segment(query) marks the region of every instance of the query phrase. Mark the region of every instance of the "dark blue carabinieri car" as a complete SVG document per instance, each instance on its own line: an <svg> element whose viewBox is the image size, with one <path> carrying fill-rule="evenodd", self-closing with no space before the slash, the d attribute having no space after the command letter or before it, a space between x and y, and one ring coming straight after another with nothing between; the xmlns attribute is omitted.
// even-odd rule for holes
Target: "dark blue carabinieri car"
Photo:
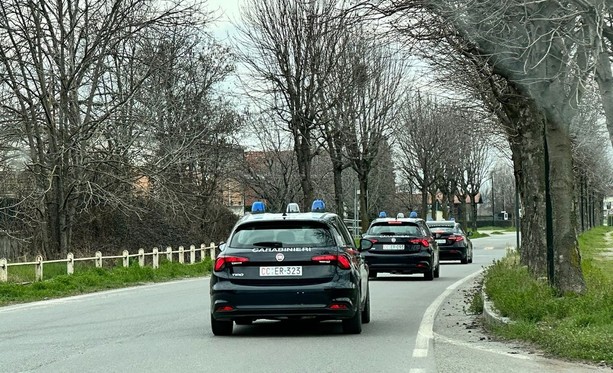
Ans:
<svg viewBox="0 0 613 373"><path fill-rule="evenodd" d="M428 221L426 222L439 247L441 260L459 260L463 264L473 263L473 246L470 238L471 232L465 232L462 228L460 224L452 220L448 221Z"/></svg>
<svg viewBox="0 0 613 373"><path fill-rule="evenodd" d="M424 220L419 218L406 218L402 216L395 218L386 217L383 212L380 218L373 220L363 238L373 242L373 247L363 255L369 267L370 277L375 278L378 273L384 272L398 274L410 274L421 273L427 281L439 277L440 272L439 253L438 245L434 240Z"/></svg>
<svg viewBox="0 0 613 373"><path fill-rule="evenodd" d="M360 247L356 247L353 238L341 218L336 214L324 212L325 206L320 200L314 202L312 212L305 213L297 212L297 205L291 204L285 213L266 213L261 203L254 204L251 214L244 217L237 223L231 232L227 243L220 246L221 253L217 256L210 282L211 325L214 335L228 335L232 333L234 324L247 325L258 319L291 319L342 320L343 332L349 334L361 334L362 324L370 322L370 300L368 282L368 270L361 253L373 244L363 239Z"/></svg>

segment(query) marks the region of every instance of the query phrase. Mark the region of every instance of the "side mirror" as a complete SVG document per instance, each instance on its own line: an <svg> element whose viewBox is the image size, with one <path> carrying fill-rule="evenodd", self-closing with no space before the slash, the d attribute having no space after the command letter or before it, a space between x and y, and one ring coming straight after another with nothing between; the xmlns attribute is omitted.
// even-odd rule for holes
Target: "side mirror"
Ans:
<svg viewBox="0 0 613 373"><path fill-rule="evenodd" d="M221 242L218 247L219 249L219 251L224 251L226 247L226 243L225 242Z"/></svg>
<svg viewBox="0 0 613 373"><path fill-rule="evenodd" d="M360 241L360 251L365 251L370 250L373 246L373 242L367 239L362 238Z"/></svg>
<svg viewBox="0 0 613 373"><path fill-rule="evenodd" d="M468 236L466 237L468 237L472 236L473 232L472 231L468 231L466 235Z"/></svg>

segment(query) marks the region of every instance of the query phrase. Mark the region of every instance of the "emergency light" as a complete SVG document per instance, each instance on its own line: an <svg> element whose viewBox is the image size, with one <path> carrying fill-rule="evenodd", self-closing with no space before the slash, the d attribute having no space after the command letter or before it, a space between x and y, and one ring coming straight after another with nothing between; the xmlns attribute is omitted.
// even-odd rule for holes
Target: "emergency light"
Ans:
<svg viewBox="0 0 613 373"><path fill-rule="evenodd" d="M251 212L255 214L258 213L264 213L265 211L265 206L264 202L260 201L257 201L253 203L251 210Z"/></svg>
<svg viewBox="0 0 613 373"><path fill-rule="evenodd" d="M323 200L319 199L313 201L311 211L314 212L325 212L325 204Z"/></svg>

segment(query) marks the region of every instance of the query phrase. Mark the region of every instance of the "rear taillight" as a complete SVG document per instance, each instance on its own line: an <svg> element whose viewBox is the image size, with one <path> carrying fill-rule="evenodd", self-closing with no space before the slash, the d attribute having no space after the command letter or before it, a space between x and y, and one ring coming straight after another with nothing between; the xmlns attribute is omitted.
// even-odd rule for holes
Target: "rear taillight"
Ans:
<svg viewBox="0 0 613 373"><path fill-rule="evenodd" d="M216 259L214 267L215 272L216 271L220 271L225 268L228 263L232 265L238 265L243 263L249 261L249 259L244 257L232 256L220 256Z"/></svg>
<svg viewBox="0 0 613 373"><path fill-rule="evenodd" d="M420 239L416 238L414 239L410 239L409 242L413 244L419 244L423 246L424 247L429 247L429 241L426 239Z"/></svg>
<svg viewBox="0 0 613 373"><path fill-rule="evenodd" d="M458 242L463 240L465 238L462 236L456 235L452 235L448 237L449 240Z"/></svg>
<svg viewBox="0 0 613 373"><path fill-rule="evenodd" d="M342 269L350 269L350 262L348 258L344 255L327 254L325 255L321 255L312 257L312 261L317 262L323 264L327 264L335 262L338 267Z"/></svg>

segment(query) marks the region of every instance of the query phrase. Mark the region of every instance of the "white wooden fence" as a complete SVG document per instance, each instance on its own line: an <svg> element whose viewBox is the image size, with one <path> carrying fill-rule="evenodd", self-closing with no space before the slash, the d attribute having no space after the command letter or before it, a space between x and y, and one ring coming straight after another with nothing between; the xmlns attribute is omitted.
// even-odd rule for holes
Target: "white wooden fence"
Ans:
<svg viewBox="0 0 613 373"><path fill-rule="evenodd" d="M186 263L186 255L189 255L189 264L194 264L196 261L196 252L200 251L200 260L203 261L208 257L215 260L217 246L213 243L208 246L201 244L197 250L195 245L191 245L189 249L185 249L184 246L179 246L177 251L168 246L165 251L161 251L157 248L153 248L151 252L146 252L141 247L137 254L131 254L125 249L121 255L113 256L103 256L101 252L97 251L94 257L75 258L73 253L68 253L66 259L50 260L44 261L41 255L37 256L35 261L31 262L26 262L10 263L4 258L0 258L0 282L7 282L9 267L24 266L33 266L34 268L36 281L42 281L44 264L53 263L66 263L67 273L70 275L74 273L74 266L75 262L84 261L94 261L95 267L102 268L103 260L116 259L123 259L123 267L128 267L130 258L138 258L138 262L141 267L145 266L145 259L148 255L152 257L152 267L155 269L159 267L159 257L164 255L169 262L173 262L173 254L178 254L178 262L182 264Z"/></svg>

